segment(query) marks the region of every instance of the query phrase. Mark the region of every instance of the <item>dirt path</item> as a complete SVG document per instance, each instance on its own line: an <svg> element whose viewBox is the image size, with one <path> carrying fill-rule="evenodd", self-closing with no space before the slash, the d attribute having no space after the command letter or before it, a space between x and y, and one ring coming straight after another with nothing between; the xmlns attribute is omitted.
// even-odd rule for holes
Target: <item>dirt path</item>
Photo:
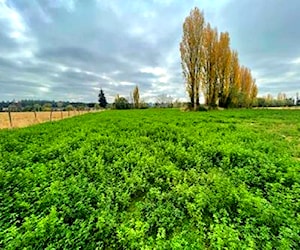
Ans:
<svg viewBox="0 0 300 250"><path fill-rule="evenodd" d="M300 110L300 106L294 106L290 107L256 107L252 109L268 109L273 110L271 109L276 110Z"/></svg>

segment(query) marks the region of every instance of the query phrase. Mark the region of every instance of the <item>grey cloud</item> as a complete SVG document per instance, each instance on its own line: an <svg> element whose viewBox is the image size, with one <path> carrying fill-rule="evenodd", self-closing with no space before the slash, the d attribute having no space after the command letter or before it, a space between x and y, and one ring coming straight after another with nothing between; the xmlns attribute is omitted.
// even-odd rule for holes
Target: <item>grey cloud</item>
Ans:
<svg viewBox="0 0 300 250"><path fill-rule="evenodd" d="M71 47L60 47L42 50L37 54L37 58L44 61L50 61L57 64L61 64L70 67L77 67L86 71L103 72L107 72L114 71L118 69L128 69L129 65L116 55L106 54L101 54L97 51L92 51L89 49L83 48L77 47L79 48Z"/></svg>
<svg viewBox="0 0 300 250"><path fill-rule="evenodd" d="M125 71L117 73L114 77L113 75L115 81L125 81L133 83L134 85L138 85L142 84L144 86L142 87L147 87L147 88L151 86L151 82L153 82L156 78L156 77L153 73L139 72L141 71L123 72Z"/></svg>
<svg viewBox="0 0 300 250"><path fill-rule="evenodd" d="M252 69L253 71L258 73L258 75L253 75L257 78L257 82L259 89L259 93L264 94L268 91L274 95L278 92L286 91L291 93L292 88L296 92L300 87L292 82L287 82L275 85L272 81L276 78L280 79L289 73L293 73L297 69L289 64L292 59L300 56L300 47L298 46L300 39L300 30L295 27L298 22L299 16L300 2L296 0L286 1L275 0L255 1L246 0L244 1L232 1L221 11L224 15L222 25L224 29L229 31L231 38L231 42L234 48L238 50L241 62Z"/></svg>
<svg viewBox="0 0 300 250"><path fill-rule="evenodd" d="M164 56L170 46L170 42L174 41L178 35L176 27L167 23L163 23L159 20L150 20L145 28L149 30L140 34L136 34L131 32L132 27L139 23L139 21L145 21L138 9L134 10L129 9L122 12L121 15L117 15L111 8L100 6L96 6L95 2L90 1L88 5L81 2L73 12L68 12L64 9L57 6L51 6L48 1L35 1L23 3L16 1L11 1L12 6L19 10L30 29L30 33L38 40L38 51L35 56L38 61L47 62L72 68L78 68L82 70L92 72L99 75L104 74L111 79L113 84L108 86L109 91L114 92L128 93L131 90L129 86L118 85L119 90L113 87L117 81L133 82L133 84L139 84L146 92L151 88L156 76L152 74L136 74L137 70L144 67L156 67L164 64ZM48 79L55 86L59 84L79 84L81 80L83 85L88 81L97 81L89 77L70 72L65 73L55 72L47 72L47 66L44 74ZM174 18L173 14L166 12L169 16L169 20ZM100 78L98 83L102 85L105 80ZM116 71L122 72L116 76L112 73ZM33 73L36 68L33 68L27 70ZM159 25L151 23L159 22ZM178 7L174 7L178 12ZM136 15L134 18L130 15Z"/></svg>
<svg viewBox="0 0 300 250"><path fill-rule="evenodd" d="M71 80L75 80L83 82L92 82L99 81L100 77L98 76L92 75L85 72L79 72L72 70L66 70L60 74L59 78L65 78Z"/></svg>
<svg viewBox="0 0 300 250"><path fill-rule="evenodd" d="M142 96L149 97L161 94L170 94L177 98L185 98L186 94L180 66L179 44L182 30L182 22L192 8L197 5L201 8L207 4L212 4L208 10L204 9L207 21L213 20L220 30L229 30L233 47L238 50L242 64L249 67L255 72L261 93L268 91L288 90L288 86L295 91L299 89L294 78L290 78L285 82L274 87L272 80L296 71L298 66L289 64L292 60L300 56L300 30L295 28L299 16L297 12L300 6L300 2L291 0L287 3L277 0L231 1L221 8L216 0L209 3L198 1L189 2L176 0L168 2L146 1L99 1L93 0L77 1L73 9L68 6L67 1L37 0L7 0L8 5L20 14L26 28L26 36L31 40L23 44L7 36L10 28L6 22L0 23L3 27L0 31L0 77L0 100L15 93L22 99L32 92L36 94L37 98L44 97L51 99L72 97L87 101L97 101L97 92L95 88L102 87L111 101L117 93L127 97L135 84L140 87ZM170 82L165 83L160 80L161 76L150 72L140 72L144 68L163 68ZM32 51L32 56L26 58L21 55L26 50ZM9 59L12 52L20 52L15 59ZM11 83L9 88L3 81ZM126 81L131 85L125 85L121 83Z"/></svg>
<svg viewBox="0 0 300 250"><path fill-rule="evenodd" d="M4 94L1 90L1 95L4 101L5 100L10 100L14 99L17 100L23 98L31 99L36 97L36 95L38 92L37 87L41 87L40 85L32 82L33 81L15 80L9 80L3 79L5 80L0 80L0 86L2 90L5 88Z"/></svg>
<svg viewBox="0 0 300 250"><path fill-rule="evenodd" d="M58 48L52 49L53 48L49 49L40 50L38 54L36 55L40 60L51 61L55 63L59 63L64 64L75 67L78 66L82 66L87 63L94 64L98 61L96 55L88 50L83 48L61 47Z"/></svg>
<svg viewBox="0 0 300 250"><path fill-rule="evenodd" d="M0 57L0 66L1 66L0 68L3 69L9 69L17 67L17 64L10 60L5 59Z"/></svg>
<svg viewBox="0 0 300 250"><path fill-rule="evenodd" d="M229 29L231 36L237 42L239 47L243 49L244 52L255 53L264 53L270 55L286 55L286 51L290 55L300 52L300 48L294 46L300 40L300 33L299 29L295 29L295 24L298 22L299 16L300 1L294 0L288 2L276 0L254 1L246 0L244 1L232 1L223 11L225 16L224 18L225 24Z"/></svg>
<svg viewBox="0 0 300 250"><path fill-rule="evenodd" d="M18 46L17 42L12 39L5 34L0 31L0 54L4 54L8 52L11 52L17 48L18 48Z"/></svg>
<svg viewBox="0 0 300 250"><path fill-rule="evenodd" d="M279 92L281 92L285 93L289 96L295 96L297 91L294 91L298 89L299 91L299 81L281 81L283 82L276 83L272 83L263 85L260 90L262 95L263 96L270 93L275 97L276 97Z"/></svg>

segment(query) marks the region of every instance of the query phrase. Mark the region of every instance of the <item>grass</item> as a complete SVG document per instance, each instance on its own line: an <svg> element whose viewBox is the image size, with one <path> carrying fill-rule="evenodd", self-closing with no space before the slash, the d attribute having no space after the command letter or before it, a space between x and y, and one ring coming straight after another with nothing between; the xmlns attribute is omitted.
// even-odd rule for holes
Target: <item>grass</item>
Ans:
<svg viewBox="0 0 300 250"><path fill-rule="evenodd" d="M300 112L296 110L237 110L202 112L183 112L171 109L151 109L145 110L110 111L79 116L53 123L45 123L22 129L0 131L0 187L1 191L0 202L0 247L4 249L72 249L76 248L91 249L280 249L299 249L300 236L300 163L299 158Z"/></svg>

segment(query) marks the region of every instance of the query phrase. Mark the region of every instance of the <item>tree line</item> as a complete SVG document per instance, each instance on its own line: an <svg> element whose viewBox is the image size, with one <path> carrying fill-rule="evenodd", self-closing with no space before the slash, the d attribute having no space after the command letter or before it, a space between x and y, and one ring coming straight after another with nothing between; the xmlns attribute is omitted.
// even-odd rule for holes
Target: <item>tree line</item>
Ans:
<svg viewBox="0 0 300 250"><path fill-rule="evenodd" d="M157 108L180 108L186 105L186 103L175 99L171 96L166 94L161 94L155 97L156 101L154 102L146 102L141 98L140 91L139 87L136 85L130 93L128 98L125 97L118 94L115 97L113 103L108 103L106 100L104 92L101 88L98 95L98 100L100 108L122 109L136 109Z"/></svg>
<svg viewBox="0 0 300 250"><path fill-rule="evenodd" d="M140 97L139 90L138 86L135 86L132 92L133 93L130 93L131 102L128 101L125 97L121 96L118 93L116 96L113 103L112 102L111 108L116 109L129 109L133 108L137 109L142 108L148 108L149 105L142 101ZM106 108L107 104L108 104L105 97L104 93L102 89L100 89L99 96L99 103L100 107L105 108Z"/></svg>
<svg viewBox="0 0 300 250"><path fill-rule="evenodd" d="M296 93L296 94L295 98L288 98L286 94L281 92L279 93L278 93L277 97L273 97L271 94L267 94L267 95L262 97L258 97L254 105L252 106L261 107L283 107L300 106L300 102L299 93Z"/></svg>
<svg viewBox="0 0 300 250"><path fill-rule="evenodd" d="M24 112L39 111L49 111L54 110L64 111L79 110L83 110L97 108L98 104L96 103L73 102L65 101L60 101L38 100L22 100L18 101L12 100L14 101L4 101L0 102L0 111Z"/></svg>
<svg viewBox="0 0 300 250"><path fill-rule="evenodd" d="M258 93L258 89L250 69L239 64L238 52L230 48L230 37L228 32L218 32L217 28L212 28L210 24L205 22L203 13L196 6L186 18L183 24L183 35L180 44L181 63L186 85L186 90L190 99L190 106L196 110L199 109L200 101L200 93L203 93L205 100L205 104L211 108L222 107L251 107Z"/></svg>

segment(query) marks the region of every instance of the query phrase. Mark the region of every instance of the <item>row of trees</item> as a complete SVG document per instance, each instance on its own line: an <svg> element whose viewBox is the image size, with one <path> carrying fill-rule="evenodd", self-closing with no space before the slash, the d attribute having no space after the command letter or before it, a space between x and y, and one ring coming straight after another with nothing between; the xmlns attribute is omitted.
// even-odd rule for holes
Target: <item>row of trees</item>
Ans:
<svg viewBox="0 0 300 250"><path fill-rule="evenodd" d="M147 103L141 99L140 95L140 91L138 86L135 86L132 92L130 93L130 97L127 99L124 97L117 94L112 104L108 104L106 100L105 95L102 89L101 88L98 97L99 105L102 109L107 107L115 109L143 109L151 107L160 108L168 108L177 107L177 108L185 106L186 104L173 99L174 98L170 96L165 94L161 94L157 96L156 97L156 102L154 103Z"/></svg>
<svg viewBox="0 0 300 250"><path fill-rule="evenodd" d="M97 104L93 103L73 102L60 101L38 100L21 100L19 101L14 101L0 102L0 111L24 112L39 111L52 111L50 110L58 111L83 110L87 109L96 108Z"/></svg>
<svg viewBox="0 0 300 250"><path fill-rule="evenodd" d="M200 92L204 93L206 105L213 108L217 106L224 107L248 107L252 105L258 91L257 87L249 69L239 64L238 53L230 48L230 38L228 32L222 32L219 34L216 28L212 28L210 24L205 22L203 13L198 8L194 8L184 22L183 27L183 35L180 47L183 75L186 82L186 89L190 98L190 104L194 109L198 109L200 104Z"/></svg>
<svg viewBox="0 0 300 250"><path fill-rule="evenodd" d="M132 108L137 109L142 108L146 108L149 106L145 102L141 100L138 86L135 86L135 87L130 95L131 103L124 97L120 97L119 94L116 96L113 104L112 107L116 109L128 109Z"/></svg>
<svg viewBox="0 0 300 250"><path fill-rule="evenodd" d="M285 107L296 106L300 106L300 103L299 94L297 93L295 98L288 98L286 94L281 92L279 94L278 92L277 98L273 97L271 94L267 94L267 95L262 97L258 97L254 105L254 106L261 107Z"/></svg>
<svg viewBox="0 0 300 250"><path fill-rule="evenodd" d="M144 107L143 103L141 103L138 86L136 86L133 90L132 94L133 100L132 104L124 97L123 97L118 94L116 96L113 105L112 103L112 108L119 109L139 108L140 108ZM99 98L99 104L101 108L106 108L108 104L106 100L105 95L102 89L101 88L98 96Z"/></svg>

